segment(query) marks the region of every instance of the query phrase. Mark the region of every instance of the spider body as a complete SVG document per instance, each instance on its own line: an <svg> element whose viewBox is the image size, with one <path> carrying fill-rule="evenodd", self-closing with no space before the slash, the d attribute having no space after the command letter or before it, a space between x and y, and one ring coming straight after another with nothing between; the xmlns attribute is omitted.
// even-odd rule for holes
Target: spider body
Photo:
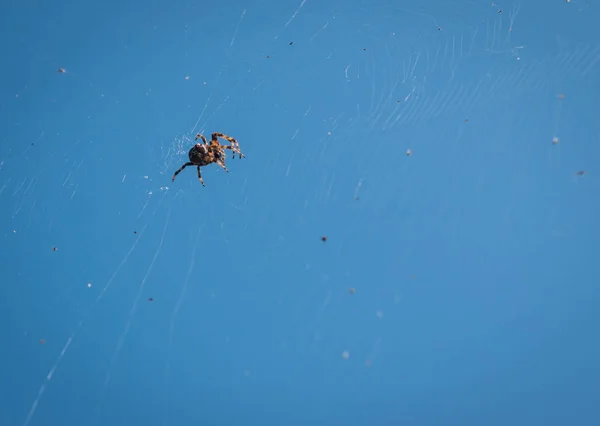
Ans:
<svg viewBox="0 0 600 426"><path fill-rule="evenodd" d="M221 167L227 172L229 172L225 165L225 149L232 150L232 158L234 158L236 152L240 159L246 157L241 152L237 140L231 137L221 133L216 132L211 134L211 139L210 144L202 134L198 133L194 140L202 139L203 143L197 143L189 150L188 154L189 162L185 163L173 174L172 181L174 181L176 177L182 170L188 166L197 166L198 177L203 186L205 186L204 182L202 178L200 168L211 164L215 163ZM218 138L226 139L232 145L220 145Z"/></svg>
<svg viewBox="0 0 600 426"><path fill-rule="evenodd" d="M213 146L202 144L196 144L190 149L188 153L189 161L194 165L202 167L202 166L206 166L217 161L222 156L218 148L213 150Z"/></svg>

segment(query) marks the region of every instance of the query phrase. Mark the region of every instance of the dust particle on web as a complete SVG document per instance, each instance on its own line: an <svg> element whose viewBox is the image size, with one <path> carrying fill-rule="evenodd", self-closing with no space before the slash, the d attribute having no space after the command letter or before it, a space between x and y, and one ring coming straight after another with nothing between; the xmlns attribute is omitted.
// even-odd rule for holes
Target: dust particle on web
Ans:
<svg viewBox="0 0 600 426"><path fill-rule="evenodd" d="M353 295L354 294L355 294L356 291L355 288L351 288L348 290L349 294Z"/></svg>
<svg viewBox="0 0 600 426"><path fill-rule="evenodd" d="M557 95L558 99L563 100L565 96L564 94L559 94Z"/></svg>
<svg viewBox="0 0 600 426"><path fill-rule="evenodd" d="M151 296L149 299L148 297L148 302L153 302L154 300Z"/></svg>
<svg viewBox="0 0 600 426"><path fill-rule="evenodd" d="M579 172L578 170L575 174L578 176L584 176L587 172L584 170L580 170Z"/></svg>
<svg viewBox="0 0 600 426"><path fill-rule="evenodd" d="M362 48L363 51L366 51L366 48Z"/></svg>
<svg viewBox="0 0 600 426"><path fill-rule="evenodd" d="M342 351L342 358L344 359L348 359L350 355L348 351L344 351L343 353Z"/></svg>
<svg viewBox="0 0 600 426"><path fill-rule="evenodd" d="M295 42L291 41L290 40L289 45L293 45L294 43Z"/></svg>
<svg viewBox="0 0 600 426"><path fill-rule="evenodd" d="M469 121L469 119L467 118L463 120L465 121L463 122L468 123Z"/></svg>
<svg viewBox="0 0 600 426"><path fill-rule="evenodd" d="M185 77L185 80L189 80L190 78L187 74Z"/></svg>
<svg viewBox="0 0 600 426"><path fill-rule="evenodd" d="M410 150L409 148L406 152L406 156L411 156L412 152L411 148Z"/></svg>
<svg viewBox="0 0 600 426"><path fill-rule="evenodd" d="M137 231L133 231L134 236L136 233L137 235Z"/></svg>
<svg viewBox="0 0 600 426"><path fill-rule="evenodd" d="M328 238L327 236L322 236L321 238L322 242L326 242Z"/></svg>
<svg viewBox="0 0 600 426"><path fill-rule="evenodd" d="M65 68L59 68L58 71L60 73L65 73L67 72Z"/></svg>
<svg viewBox="0 0 600 426"><path fill-rule="evenodd" d="M54 253L55 252L58 250L56 246L54 246L53 249Z"/></svg>
<svg viewBox="0 0 600 426"><path fill-rule="evenodd" d="M557 137L553 137L552 142L553 145L555 145L559 144L559 138Z"/></svg>
<svg viewBox="0 0 600 426"><path fill-rule="evenodd" d="M41 339L39 340L40 344L44 345L45 343L45 339Z"/></svg>
<svg viewBox="0 0 600 426"><path fill-rule="evenodd" d="M270 55L268 55L267 54L266 59L270 59Z"/></svg>
<svg viewBox="0 0 600 426"><path fill-rule="evenodd" d="M92 283L89 283L88 281L87 287L90 288L92 287Z"/></svg>

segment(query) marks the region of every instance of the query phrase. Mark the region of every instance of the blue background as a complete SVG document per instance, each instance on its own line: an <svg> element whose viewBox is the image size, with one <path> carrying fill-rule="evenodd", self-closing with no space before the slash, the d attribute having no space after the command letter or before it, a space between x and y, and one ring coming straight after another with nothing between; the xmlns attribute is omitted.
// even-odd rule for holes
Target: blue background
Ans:
<svg viewBox="0 0 600 426"><path fill-rule="evenodd" d="M598 223L600 200L597 166L600 153L600 37L597 31L600 7L589 0L491 3L465 0L415 2L387 0L228 2L207 3L153 0L145 2L3 2L0 21L4 62L0 72L0 218L2 223L0 317L0 425L239 425L599 425L600 381ZM237 138L247 159L227 159L228 174L215 165L203 168L204 188L191 167L170 182L198 133L222 132Z"/></svg>

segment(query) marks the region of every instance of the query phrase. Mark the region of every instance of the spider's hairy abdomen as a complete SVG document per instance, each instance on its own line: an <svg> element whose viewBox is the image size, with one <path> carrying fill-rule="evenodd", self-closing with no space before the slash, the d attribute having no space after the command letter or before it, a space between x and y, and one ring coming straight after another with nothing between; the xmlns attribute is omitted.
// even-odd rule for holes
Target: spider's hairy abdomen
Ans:
<svg viewBox="0 0 600 426"><path fill-rule="evenodd" d="M189 159L194 165L201 166L205 166L210 164L216 161L216 158L214 158L219 156L219 153L216 157L213 149L205 145L201 144L197 144L190 149L188 155Z"/></svg>

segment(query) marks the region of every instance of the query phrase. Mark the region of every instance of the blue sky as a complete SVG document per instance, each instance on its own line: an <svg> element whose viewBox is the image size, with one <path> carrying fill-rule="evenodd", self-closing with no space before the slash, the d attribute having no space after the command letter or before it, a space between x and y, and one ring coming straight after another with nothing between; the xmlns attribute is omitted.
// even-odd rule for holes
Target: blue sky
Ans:
<svg viewBox="0 0 600 426"><path fill-rule="evenodd" d="M0 140L1 293L0 425L237 425L587 425L599 424L597 383L600 378L600 345L594 337L599 319L598 200L600 41L596 28L600 7L589 0L490 3L462 0L424 2L340 1L220 2L214 5L152 0L143 4L16 1L2 6L2 46L6 62L0 71L0 105L3 131ZM247 159L227 159L228 174L213 164L202 169L205 188L190 167L171 182L172 173L184 163L196 133L221 132L236 138Z"/></svg>

